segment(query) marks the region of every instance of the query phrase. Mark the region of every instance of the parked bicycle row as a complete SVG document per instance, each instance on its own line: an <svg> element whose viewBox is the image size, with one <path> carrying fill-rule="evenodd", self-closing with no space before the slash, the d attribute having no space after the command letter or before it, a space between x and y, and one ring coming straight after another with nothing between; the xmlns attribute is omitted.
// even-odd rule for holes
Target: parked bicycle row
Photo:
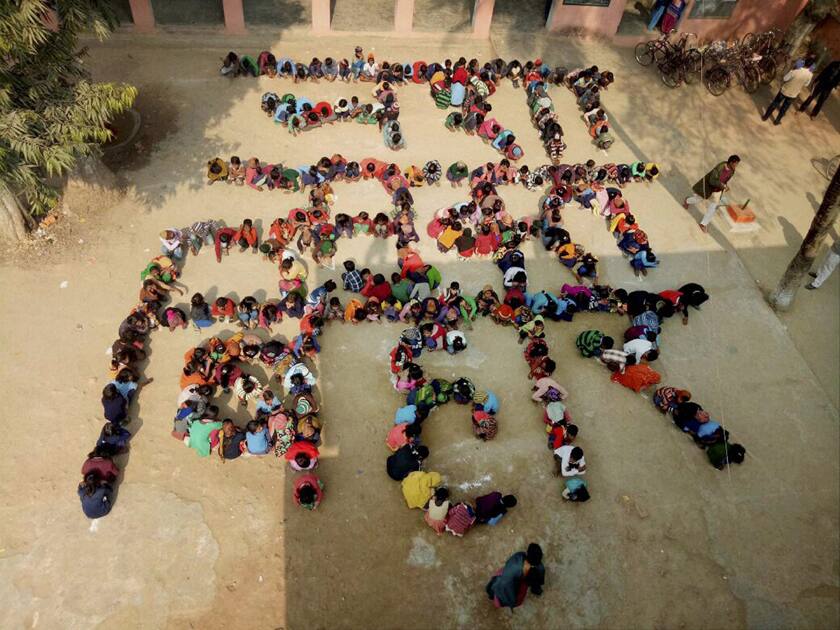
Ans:
<svg viewBox="0 0 840 630"><path fill-rule="evenodd" d="M664 84L673 88L701 80L709 92L718 97L734 83L741 84L748 93L754 93L760 85L771 83L780 72L784 73L790 66L790 47L779 28L759 34L749 33L740 40L717 40L702 46L693 33L668 33L655 40L639 43L635 48L635 59L644 67L655 63Z"/></svg>

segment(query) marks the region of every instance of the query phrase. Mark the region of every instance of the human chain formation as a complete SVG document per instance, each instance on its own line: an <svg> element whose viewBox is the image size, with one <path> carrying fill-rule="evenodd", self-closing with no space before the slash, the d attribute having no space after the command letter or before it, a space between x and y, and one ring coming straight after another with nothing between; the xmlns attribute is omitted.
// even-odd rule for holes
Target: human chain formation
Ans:
<svg viewBox="0 0 840 630"><path fill-rule="evenodd" d="M497 164L490 162L472 169L462 162L453 163L446 170L446 177L455 188L468 178L470 189L470 200L437 211L427 230L442 251L456 250L461 258L489 255L515 236L521 240L540 236L546 249L556 254L560 262L575 273L597 281L597 258L572 240L563 226L562 211L571 200L597 216L603 217L620 250L639 277L660 264L645 233L641 229L621 189L630 182L653 182L659 173L656 163L610 164L599 166L593 160L573 165L543 165L532 171L525 165L515 168L506 158ZM356 162L337 155L322 157L317 164L292 167L263 162L252 156L244 167L239 156L232 156L228 163L217 157L208 162L208 184L223 181L262 190L304 191L309 187L309 209L297 208L290 210L289 218L276 220L261 248L271 258L297 234L299 250L313 249L316 262L328 267L337 250L337 238L363 233L385 238L396 235L398 248L420 240L416 229L411 188L440 183L442 168L436 159L421 167L413 164L402 170L399 165L368 158ZM354 182L363 179L377 179L391 199L392 210L373 215L363 210L354 217L339 212L331 222L329 208L334 198L332 182ZM523 184L528 190L543 192L538 215L515 220L506 212L504 202L497 193L498 186ZM236 230L229 228L219 236L217 258L233 244ZM240 246L256 248L256 235L248 228L245 241L237 237Z"/></svg>
<svg viewBox="0 0 840 630"><path fill-rule="evenodd" d="M519 160L525 155L513 131L506 128L492 116L490 99L502 79L509 79L515 87L525 87L532 120L538 129L546 152L554 163L559 163L566 146L563 140L563 130L548 92L551 85L563 85L572 91L596 147L606 150L615 142L610 130L609 117L601 105L601 95L614 81L614 74L595 67L571 69L549 66L540 58L522 63L518 60L507 61L497 58L483 64L476 59L447 59L442 62L377 62L372 52L366 56L361 47L355 47L353 60L315 57L308 63L284 57L278 59L269 51L262 51L256 58L231 52L224 58L219 73L229 77L266 75L271 78L289 78L295 83L318 80L374 83L372 103L361 103L358 96L338 98L333 104L323 101L316 103L289 93L279 97L273 91L263 94L261 108L278 123L285 124L292 135L336 121L354 120L364 124L378 124L387 147L395 151L405 146L405 139L399 123L399 106L396 95L398 87L412 83L427 83L436 106L441 109L457 108L446 117L445 124L449 130L463 129L468 135L478 135L511 161Z"/></svg>
<svg viewBox="0 0 840 630"><path fill-rule="evenodd" d="M491 391L478 391L469 379L426 381L417 360L421 352L445 349L453 355L468 347L464 329L479 315L515 328L525 349L535 402L544 405L544 418L560 476L567 478L563 496L576 502L589 499L582 448L571 444L578 433L564 404L569 393L551 377L556 368L544 339L545 319L570 321L578 311L628 314L632 320L621 349L599 330L584 331L575 343L583 356L595 357L612 372L612 380L638 391L656 385L662 378L648 365L659 357L662 320L679 311L687 324L689 307L699 308L708 297L701 286L691 283L660 294L611 288L598 283L597 258L573 241L563 226L562 211L572 201L604 219L638 276L659 264L644 233L639 227L621 190L628 182L651 182L660 175L657 163L560 165L564 143L547 87L560 83L574 91L596 144L603 149L613 143L599 94L613 82L613 75L594 67L569 71L536 61L453 61L380 64L357 47L353 61L327 59L304 64L263 51L256 59L229 53L220 71L224 76L263 75L301 79L375 82L373 103L362 105L356 97L315 103L291 94L265 93L261 108L294 134L336 120L355 120L380 126L386 145L395 150L404 145L395 88L408 82L428 83L437 106L461 108L447 116L446 127L479 135L506 156L471 170L461 161L444 170L437 160L405 168L370 157L355 163L337 154L301 168L265 163L253 156L244 165L238 156L208 161L208 184L222 181L258 190L309 191L308 203L273 221L264 239L249 218L234 229L211 219L161 232L161 254L142 271L139 303L119 326L119 337L111 349L112 380L101 393L105 425L83 468L78 492L85 515L95 519L109 513L120 471L113 458L129 449L129 408L142 384L140 369L149 332L161 327L205 329L224 319L243 328L234 335L212 337L186 353L172 435L204 457L215 449L222 461L271 453L284 458L297 473L293 496L298 504L314 510L323 496L323 484L315 473L322 425L317 384L309 365L320 350L318 338L326 322L392 321L410 324L391 355L392 382L408 399L387 439L394 451L386 470L401 481L408 505L426 509L426 521L437 531L463 535L474 522L494 522L516 503L514 496L497 493L453 504L435 476L419 469L428 452L419 442L421 424L430 411L450 399L471 405L474 433L484 440L496 437L498 401ZM177 282L187 252L197 255L204 246L213 246L218 263L233 249L256 252L279 267L279 299L218 297L209 305L201 293L193 294L188 311L168 302L171 292L185 293ZM424 263L412 244L418 241L411 188L439 184L444 175L454 188L469 181L470 199L437 211L426 230L443 252L454 250L460 258L491 257L503 274L503 299L488 285L474 297L463 294L455 281L442 291L440 271ZM310 291L306 285L308 271L299 258L309 251L317 264L332 269L338 237L396 237L398 267L389 280L345 260L341 279L343 290L360 294L342 305L333 279ZM715 466L744 460L744 447L729 443L727 432L681 389L662 386L653 394L655 404L704 448ZM510 164L524 156L512 133L488 115L493 108L488 101L502 77L526 88L531 115L553 163L533 169ZM558 292L529 290L521 242L537 237L575 277L576 285L564 284ZM386 212L333 215L333 181L379 180L393 207ZM542 194L538 216L513 220L496 188L517 183ZM242 406L255 409L244 430L221 416L212 396L231 393ZM264 337L282 318L300 319L300 334L291 340ZM260 364L269 369L276 384L263 384L247 367Z"/></svg>
<svg viewBox="0 0 840 630"><path fill-rule="evenodd" d="M687 324L690 307L698 308L709 298L701 286L692 283L661 293L615 289L595 283L596 276L576 268L579 285L564 284L558 292L530 290L521 242L536 236L552 251L559 233L545 227L551 204L542 203L541 216L527 229L514 228L494 202L497 165L490 164L472 171L471 186L474 210L491 208L499 238L490 256L503 274L503 299L489 285L474 297L462 294L457 281L441 292L441 273L407 243L397 243L397 269L389 279L345 261L341 281L343 290L357 294L345 304L331 294L339 285L332 279L310 291L305 284L309 271L289 246L299 231L319 236L326 230L351 238L363 234L385 236L414 218L408 186L397 187L392 198L394 216L379 233L371 221L330 222L333 197L327 178L312 185L309 207L294 209L271 224L268 242L261 242L252 221L246 218L238 228L225 227L213 220L196 222L187 229L169 229L161 232L161 254L142 270L139 303L119 326L119 337L112 347L111 371L114 378L102 391L105 425L83 468L79 494L85 515L95 519L110 512L114 487L121 473L112 458L129 448L129 407L142 383L139 365L146 359L145 342L151 330L166 327L171 331L191 325L200 331L223 319L239 325L243 330L225 338L215 336L186 353L173 435L203 456L215 449L224 461L244 454L283 456L300 475L293 484L297 503L314 510L323 496L323 484L315 474L322 423L315 379L309 366L321 348L317 340L326 321L341 320L352 324L385 320L412 324L399 339L412 353L396 348L391 360L395 386L414 401L414 422L400 422L418 427L388 436L390 444L409 448L414 459L423 453L412 439L419 437L423 404L434 408L449 388L437 378L427 383L414 360L422 350L446 349L454 354L468 346L464 331L479 314L515 328L524 344L534 391L532 398L544 406L544 417L559 473L566 478L565 499L584 501L590 493L581 476L585 471L582 448L570 444L577 434L564 405L568 394L552 377L556 368L544 340L545 319L569 321L581 310L628 315L631 319L621 350L599 330L584 331L575 342L582 355L596 358L612 372L612 380L640 392L659 383L662 378L648 365L659 357L662 321L678 312ZM167 303L171 292L185 293L177 282L185 256L212 245L218 262L233 249L262 251L264 258L279 265L279 298L260 303L251 295L237 302L223 295L209 304L200 292L192 296L188 312ZM744 448L730 443L728 433L681 389L661 386L653 395L654 403L706 450L710 461L718 467L743 460ZM451 386L452 396L472 405L472 417L477 436L490 440L497 432L493 397L461 379ZM423 481L403 491L410 506L426 493L435 506L427 522L438 531L449 524L449 510L441 517L448 499L431 476ZM219 421L219 408L211 403L213 394L232 392L241 405L256 409L244 432L231 420ZM300 319L300 334L292 340L264 338L257 330L270 334L273 325L285 318ZM460 500L450 530L463 534L482 508ZM365 159L363 171L379 177L388 192L391 180L403 177L396 166ZM510 496L493 493L486 506L497 517L512 506ZM264 385L246 368L259 362L271 370L278 385ZM320 243L312 258L324 262Z"/></svg>

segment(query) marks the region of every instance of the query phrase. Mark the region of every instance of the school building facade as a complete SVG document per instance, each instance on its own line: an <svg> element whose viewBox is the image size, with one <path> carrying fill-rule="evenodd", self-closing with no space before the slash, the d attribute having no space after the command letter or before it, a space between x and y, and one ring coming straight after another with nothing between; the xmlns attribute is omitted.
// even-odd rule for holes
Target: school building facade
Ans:
<svg viewBox="0 0 840 630"><path fill-rule="evenodd" d="M197 26L217 28L229 34L243 34L254 28L301 26L310 26L313 34L322 35L346 31L334 19L339 13L351 11L380 16L383 20L365 22L366 30L406 35L418 32L419 17L434 17L439 9L447 19L438 20L438 24L457 22L458 31L468 33L477 38L488 38L495 18L504 13L527 19L514 21L512 28L595 35L612 39L619 43L631 43L650 36L645 29L647 15L655 0L451 0L442 4L425 0L215 0L113 0L122 22L136 32L154 32L162 27ZM704 40L741 36L748 32L762 32L774 27L786 29L809 0L688 0L678 30L695 33ZM463 19L450 18L460 12Z"/></svg>

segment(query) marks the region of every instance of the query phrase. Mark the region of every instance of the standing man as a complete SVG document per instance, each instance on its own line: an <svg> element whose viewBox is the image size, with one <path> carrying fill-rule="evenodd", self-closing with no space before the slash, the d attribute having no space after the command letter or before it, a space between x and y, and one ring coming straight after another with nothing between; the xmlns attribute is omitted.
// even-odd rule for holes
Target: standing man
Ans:
<svg viewBox="0 0 840 630"><path fill-rule="evenodd" d="M817 289L829 278L840 262L840 238L835 240L822 264L816 273L810 271L810 275L815 278L805 287L810 290Z"/></svg>
<svg viewBox="0 0 840 630"><path fill-rule="evenodd" d="M684 206L687 210L689 205L695 205L701 203L701 198L709 200L707 208L699 224L701 230L707 233L707 227L714 216L718 206L721 202L723 192L729 191L728 182L732 177L741 160L738 155L731 155L726 161L718 164L698 182L694 185L692 190L695 194L685 199Z"/></svg>
<svg viewBox="0 0 840 630"><path fill-rule="evenodd" d="M816 104L810 114L810 118L813 119L819 114L824 103L840 82L840 60L834 60L825 67L815 78L811 93L798 109L799 112L805 112L812 101L816 98Z"/></svg>
<svg viewBox="0 0 840 630"><path fill-rule="evenodd" d="M779 91L776 96L770 104L761 119L765 121L771 116L774 110L778 109L778 113L773 125L779 125L791 103L797 98L801 90L810 84L813 74L810 68L814 62L813 56L810 56L805 59L804 65L800 68L791 70L783 77L782 84Z"/></svg>

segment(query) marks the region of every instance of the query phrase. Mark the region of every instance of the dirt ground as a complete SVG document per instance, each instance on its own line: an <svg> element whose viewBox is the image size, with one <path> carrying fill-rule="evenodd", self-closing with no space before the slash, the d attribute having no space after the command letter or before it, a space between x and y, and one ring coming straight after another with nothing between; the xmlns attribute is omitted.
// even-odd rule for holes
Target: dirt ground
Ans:
<svg viewBox="0 0 840 630"><path fill-rule="evenodd" d="M105 45L91 44L95 77L137 84L143 122L135 151L109 157L127 190L123 203L103 211L78 211L68 248L41 258L18 254L2 268L5 437L1 442L0 625L5 628L559 628L830 628L840 624L838 366L838 273L818 292L801 291L793 312L779 319L764 300L801 240L826 185L809 161L840 153L838 101L815 123L790 114L781 128L762 124L757 115L771 90L714 99L700 89L668 90L627 51L575 40L495 34L489 44L459 37L412 39L213 38L198 34L142 38L119 34ZM170 436L183 352L205 337L191 331L154 333L146 375L154 378L133 409L133 442L112 514L91 524L81 513L75 492L80 464L98 435L109 348L119 323L136 299L140 270L157 251L159 230L213 217L234 225L248 215L264 227L304 198L204 183L203 164L215 154L309 163L326 154L414 161L497 160L499 155L477 139L448 133L424 87L405 87L399 95L407 149L392 157L373 128L338 124L294 138L258 112L262 91L293 92L318 100L357 93L364 99L369 87L218 78L216 60L230 48L254 53L265 47L297 58L348 55L358 42L385 58L535 56L573 66L593 63L614 69L618 81L604 99L618 139L608 156L593 148L570 95L558 88L553 95L567 135L569 162L657 160L665 171L656 185L632 185L625 193L663 262L643 283L635 279L600 221L573 208L564 213L571 235L600 256L603 279L613 285L661 291L693 280L706 286L713 299L684 326L668 321L658 367L666 383L686 387L749 451L745 464L721 473L644 398L609 382L606 371L576 355L573 339L593 325L619 336L625 324L619 317L589 315L549 327L549 339L586 454L593 500L583 506L562 503L537 409L530 401L521 349L512 333L480 321L463 356L424 356L426 371L446 377L464 375L501 396L500 432L495 442L480 444L472 437L466 410L449 405L434 414L423 431L432 453L428 467L443 474L456 497L472 497L497 488L518 495L519 505L498 527L475 529L466 538L436 537L384 473L385 437L400 398L387 383L387 355L400 326L332 326L325 333L317 370L323 403L325 501L314 514L292 506L289 475L277 459L201 460ZM680 204L692 183L732 151L744 158L732 194L758 208L760 232L733 236L719 217L707 237ZM277 270L250 254L233 254L218 265L207 251L188 259L182 282L205 295L276 296ZM491 608L482 587L508 554L538 540L546 551L546 594L511 613ZM504 83L492 100L497 118L516 131L530 165L546 161L520 92ZM420 252L468 292L501 280L490 262L457 262L423 238ZM395 268L393 245L367 238L339 242L339 255L386 273ZM338 184L336 211L377 211L387 203L378 184ZM571 277L531 244L525 248L533 287L557 288ZM466 195L443 184L414 194L422 228L435 210ZM535 213L538 196L521 189L501 191L516 217ZM336 275L309 265L314 283Z"/></svg>

